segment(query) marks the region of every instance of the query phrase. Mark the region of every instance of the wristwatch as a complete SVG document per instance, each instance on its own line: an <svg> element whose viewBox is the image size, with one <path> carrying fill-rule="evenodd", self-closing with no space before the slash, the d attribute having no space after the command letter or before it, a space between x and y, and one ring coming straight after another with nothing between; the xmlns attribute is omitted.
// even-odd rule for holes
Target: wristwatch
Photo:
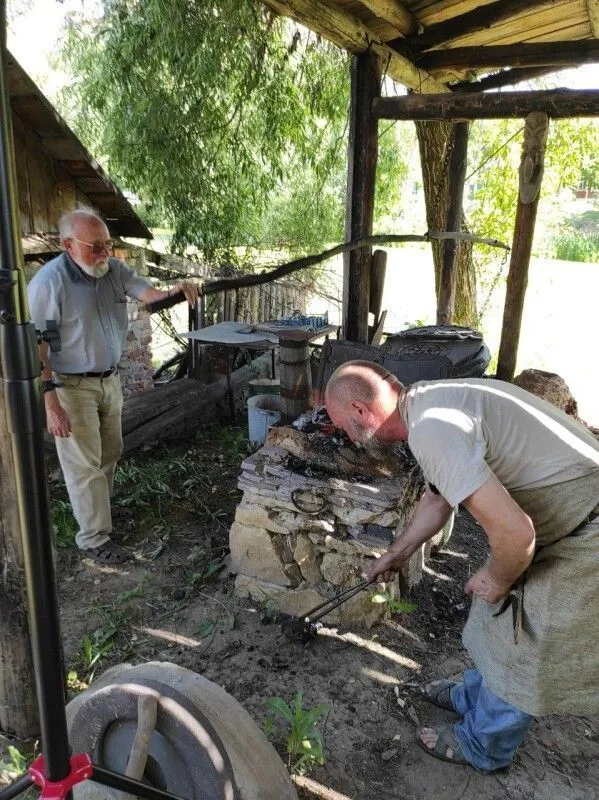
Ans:
<svg viewBox="0 0 599 800"><path fill-rule="evenodd" d="M53 391L57 388L63 387L63 383L59 383L54 380L43 380L42 383L42 389L44 394Z"/></svg>

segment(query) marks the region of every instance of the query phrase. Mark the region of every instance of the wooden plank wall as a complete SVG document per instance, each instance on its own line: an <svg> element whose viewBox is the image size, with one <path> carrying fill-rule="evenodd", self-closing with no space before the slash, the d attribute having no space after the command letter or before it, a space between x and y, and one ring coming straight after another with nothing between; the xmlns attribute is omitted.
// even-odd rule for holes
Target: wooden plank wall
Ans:
<svg viewBox="0 0 599 800"><path fill-rule="evenodd" d="M73 180L47 152L42 145L40 137L31 129L26 128L18 116L12 114L19 208L21 217L21 230L23 235L38 233L56 233L59 217L64 210L75 207L77 203L92 205L87 197L77 189Z"/></svg>

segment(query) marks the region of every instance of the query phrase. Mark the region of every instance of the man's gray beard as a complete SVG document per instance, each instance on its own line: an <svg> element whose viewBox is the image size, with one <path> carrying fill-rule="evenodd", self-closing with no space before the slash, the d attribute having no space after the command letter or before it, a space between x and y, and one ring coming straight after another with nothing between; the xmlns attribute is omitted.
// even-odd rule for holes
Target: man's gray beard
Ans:
<svg viewBox="0 0 599 800"><path fill-rule="evenodd" d="M376 433L372 431L363 432L359 441L369 455L376 459L386 460L392 457L396 454L395 451L396 443L390 442L380 442L376 437Z"/></svg>
<svg viewBox="0 0 599 800"><path fill-rule="evenodd" d="M108 273L109 269L109 263L105 262L103 266L97 266L91 267L83 264L79 264L82 270L89 276L93 278L102 278Z"/></svg>

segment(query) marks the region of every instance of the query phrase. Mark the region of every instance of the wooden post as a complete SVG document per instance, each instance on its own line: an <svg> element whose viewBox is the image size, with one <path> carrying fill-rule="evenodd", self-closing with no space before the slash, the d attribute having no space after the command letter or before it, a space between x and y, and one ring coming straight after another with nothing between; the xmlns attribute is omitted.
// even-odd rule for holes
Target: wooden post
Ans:
<svg viewBox="0 0 599 800"><path fill-rule="evenodd" d="M543 112L532 112L526 119L523 147L519 175L519 194L512 249L508 274L497 373L498 378L509 381L514 377L524 302L528 279L528 270L534 234L537 209L544 168L544 158L549 122L547 114Z"/></svg>
<svg viewBox="0 0 599 800"><path fill-rule="evenodd" d="M346 214L346 240L350 241L372 234L376 169L378 149L377 134L377 123L371 112L373 98L380 96L380 70L378 60L374 54L367 52L353 57L351 73L351 91ZM370 269L372 253L371 247L365 247L344 255L343 331L344 339L367 344L368 336L368 317L370 294Z"/></svg>
<svg viewBox="0 0 599 800"><path fill-rule="evenodd" d="M258 285L258 321L263 322L267 320L266 313L266 294L264 285Z"/></svg>
<svg viewBox="0 0 599 800"><path fill-rule="evenodd" d="M383 250L376 250L373 254L371 264L370 291L369 311L374 315L373 327L376 328L381 313L387 261L387 253Z"/></svg>
<svg viewBox="0 0 599 800"><path fill-rule="evenodd" d="M11 439L6 418L3 384L0 380L0 614L0 730L5 733L14 734L23 739L39 736L39 727L34 677L27 616L26 589L24 582L24 563L17 503Z"/></svg>
<svg viewBox="0 0 599 800"><path fill-rule="evenodd" d="M467 162L468 134L469 130L467 122L460 122L453 125L450 142L451 152L449 164L448 189L448 206L446 220L446 231L459 231L461 228L464 186L465 182ZM439 285L437 312L437 324L448 325L452 324L455 305L457 270L459 243L456 239L445 240Z"/></svg>
<svg viewBox="0 0 599 800"><path fill-rule="evenodd" d="M281 411L282 422L287 425L294 420L311 406L311 391L312 387L310 361L309 335L304 331L291 328L279 334L279 340Z"/></svg>

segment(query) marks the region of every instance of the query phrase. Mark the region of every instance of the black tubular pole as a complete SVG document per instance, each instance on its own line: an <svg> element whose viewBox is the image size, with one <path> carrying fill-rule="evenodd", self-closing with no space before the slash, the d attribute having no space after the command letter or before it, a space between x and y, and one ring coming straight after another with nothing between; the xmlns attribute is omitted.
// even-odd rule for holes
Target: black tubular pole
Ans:
<svg viewBox="0 0 599 800"><path fill-rule="evenodd" d="M53 569L48 491L45 470L39 382L39 355L35 330L29 319L20 241L20 228L16 202L16 185L12 138L12 124L6 80L6 0L0 0L0 357L8 423L11 437L24 557L25 575L28 599L30 632L42 742L47 779L58 782L70 773L68 737L64 701L64 679L56 586Z"/></svg>
<svg viewBox="0 0 599 800"><path fill-rule="evenodd" d="M0 800L11 800L26 790L33 785L33 778L27 773L17 779L3 790L0 793Z"/></svg>
<svg viewBox="0 0 599 800"><path fill-rule="evenodd" d="M92 767L93 773L90 780L138 797L144 800L184 800L178 796L156 788L153 786L98 766L94 764Z"/></svg>

